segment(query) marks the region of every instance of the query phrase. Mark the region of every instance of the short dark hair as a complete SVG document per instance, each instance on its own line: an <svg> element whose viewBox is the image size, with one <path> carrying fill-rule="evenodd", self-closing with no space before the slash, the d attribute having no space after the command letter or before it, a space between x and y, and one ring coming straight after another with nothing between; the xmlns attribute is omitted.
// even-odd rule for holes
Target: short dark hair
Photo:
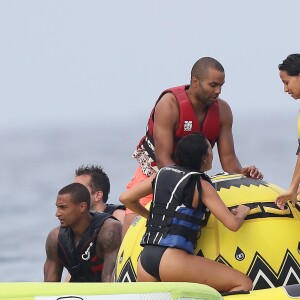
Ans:
<svg viewBox="0 0 300 300"><path fill-rule="evenodd" d="M286 71L289 76L298 76L300 73L300 54L291 54L277 67L282 71Z"/></svg>
<svg viewBox="0 0 300 300"><path fill-rule="evenodd" d="M203 165L207 155L209 144L208 140L200 133L196 132L186 136L181 139L178 143L175 150L174 157L176 164L182 167L187 168L193 170L199 171Z"/></svg>
<svg viewBox="0 0 300 300"><path fill-rule="evenodd" d="M71 199L73 203L79 204L86 201L88 210L90 209L90 194L88 189L83 185L79 183L72 183L62 188L58 193L58 195L62 195L69 194L71 195Z"/></svg>
<svg viewBox="0 0 300 300"><path fill-rule="evenodd" d="M98 191L102 191L103 195L103 202L107 203L109 192L110 194L110 181L107 174L104 172L102 167L98 165L89 165L83 166L82 164L75 172L75 176L87 175L91 176L90 185L92 194L93 194Z"/></svg>
<svg viewBox="0 0 300 300"><path fill-rule="evenodd" d="M213 69L217 70L224 73L224 69L222 65L215 59L211 57L204 57L200 59L193 65L191 72L191 78L194 77L201 79L205 78L206 75L208 70L212 68Z"/></svg>

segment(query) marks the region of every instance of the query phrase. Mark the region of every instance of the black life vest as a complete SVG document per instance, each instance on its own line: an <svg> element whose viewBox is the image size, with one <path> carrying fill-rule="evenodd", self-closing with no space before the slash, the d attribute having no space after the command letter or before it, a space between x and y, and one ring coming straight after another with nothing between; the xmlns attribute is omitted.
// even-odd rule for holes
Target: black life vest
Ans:
<svg viewBox="0 0 300 300"><path fill-rule="evenodd" d="M59 257L63 265L69 272L71 276L71 282L101 282L102 280L103 259L97 258L96 253L97 237L100 229L106 219L111 218L111 215L100 212L91 213L92 219L90 225L76 247L74 246L73 237L73 231L69 228L60 228L59 231L57 244Z"/></svg>
<svg viewBox="0 0 300 300"><path fill-rule="evenodd" d="M111 215L115 212L114 211L118 209L124 210L127 208L123 205L107 204L107 205L104 211L102 212L107 213Z"/></svg>

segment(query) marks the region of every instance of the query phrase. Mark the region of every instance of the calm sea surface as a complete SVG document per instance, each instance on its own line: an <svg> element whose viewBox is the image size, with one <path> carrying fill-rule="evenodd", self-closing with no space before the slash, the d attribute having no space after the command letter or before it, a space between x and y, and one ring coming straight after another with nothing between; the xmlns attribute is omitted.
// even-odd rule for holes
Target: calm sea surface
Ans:
<svg viewBox="0 0 300 300"><path fill-rule="evenodd" d="M144 120L137 127L132 124L95 124L83 126L78 125L71 128L63 126L51 127L10 129L0 132L1 149L0 193L1 204L0 223L0 281L6 282L23 281L43 281L43 266L45 258L45 240L49 231L58 224L55 214L55 201L58 190L73 181L74 169L83 164L101 164L111 179L111 187L110 202L117 203L118 197L133 174L137 163L131 158L132 152L144 131ZM271 119L255 117L258 122L251 124L244 118L236 119L234 126L235 148L242 165L249 165L254 164L262 170L266 180L287 189L296 159L295 153L297 146L296 114L277 123L273 115ZM217 154L215 151L214 167L210 175L221 172Z"/></svg>

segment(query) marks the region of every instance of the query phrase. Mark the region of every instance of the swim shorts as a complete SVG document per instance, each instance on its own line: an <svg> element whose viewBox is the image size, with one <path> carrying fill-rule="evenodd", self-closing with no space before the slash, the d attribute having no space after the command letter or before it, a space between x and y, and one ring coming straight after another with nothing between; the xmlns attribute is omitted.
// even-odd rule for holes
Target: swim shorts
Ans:
<svg viewBox="0 0 300 300"><path fill-rule="evenodd" d="M140 166L138 166L135 172L134 176L131 180L127 185L126 188L129 189L134 186L138 184L148 178L150 178L144 174ZM140 199L140 203L144 206L146 205L152 200L153 194L150 194ZM127 208L126 208L125 212L125 216L126 214L135 213Z"/></svg>

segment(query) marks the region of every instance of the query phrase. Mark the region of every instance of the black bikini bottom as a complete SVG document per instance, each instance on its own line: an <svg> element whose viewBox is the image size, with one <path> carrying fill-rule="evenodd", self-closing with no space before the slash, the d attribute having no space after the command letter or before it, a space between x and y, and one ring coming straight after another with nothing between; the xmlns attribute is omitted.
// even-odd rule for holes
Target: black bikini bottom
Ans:
<svg viewBox="0 0 300 300"><path fill-rule="evenodd" d="M145 245L143 249L140 256L140 261L142 266L146 272L154 277L158 280L161 281L159 274L159 267L162 256L167 248L162 246L156 245Z"/></svg>

